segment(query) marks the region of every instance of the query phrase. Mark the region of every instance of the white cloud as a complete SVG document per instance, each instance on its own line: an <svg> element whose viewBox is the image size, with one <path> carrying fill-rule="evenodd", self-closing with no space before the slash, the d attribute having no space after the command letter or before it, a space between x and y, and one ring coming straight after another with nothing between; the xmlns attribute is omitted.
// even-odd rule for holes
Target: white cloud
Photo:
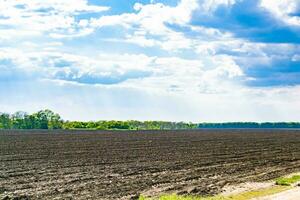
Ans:
<svg viewBox="0 0 300 200"><path fill-rule="evenodd" d="M267 10L274 14L279 20L281 20L286 23L291 25L300 26L300 17L296 16L291 16L291 14L294 14L300 7L300 2L297 0L284 0L286 1L278 0L261 0L261 7L262 7Z"/></svg>
<svg viewBox="0 0 300 200"><path fill-rule="evenodd" d="M209 14L211 13L221 5L230 6L231 6L236 3L236 0L199 0L200 10L200 12L206 12L204 13Z"/></svg>
<svg viewBox="0 0 300 200"><path fill-rule="evenodd" d="M233 0L222 0L214 1L207 0L203 1L193 0L182 0L174 7L168 6L161 3L146 4L136 3L134 6L136 13L126 13L118 15L107 16L103 16L99 18L90 20L89 27L98 28L104 28L107 26L120 26L124 28L126 33L123 38L111 40L136 44L143 47L151 47L156 46L164 50L177 52L186 49L192 50L202 54L214 53L215 48L219 48L221 45L226 46L231 46L231 41L235 42L234 36L228 32L221 31L217 29L198 26L193 26L190 24L191 18L194 12L211 12L219 6L224 5L230 6L236 2ZM185 35L185 31L191 33L194 36L189 36ZM187 31L180 30L181 28Z"/></svg>
<svg viewBox="0 0 300 200"><path fill-rule="evenodd" d="M163 49L168 50L185 48L189 48L191 45L191 41L182 34L171 29L165 24L170 24L185 25L191 20L192 12L198 8L198 4L196 0L181 0L176 7L167 6L161 3L149 4L144 5L139 3L134 4L134 8L138 13L127 13L119 15L109 16L103 16L98 19L91 20L90 26L99 28L107 26L122 26L127 29L132 30L133 34L130 34L125 37L124 40L125 41L141 45L142 46L151 46L158 45L162 47ZM159 39L150 39L146 36L153 36Z"/></svg>
<svg viewBox="0 0 300 200"><path fill-rule="evenodd" d="M150 92L163 92L170 91L175 88L179 91L200 93L202 92L209 93L230 92L231 88L229 85L234 85L237 78L243 78L244 74L232 57L223 55L207 56L197 60L174 57L150 57L143 54L99 54L93 57L87 56L49 51L38 51L25 52L21 50L11 49L0 49L0 58L8 60L12 62L9 67L20 74L25 73L34 75L33 79L62 80L81 84L104 85L118 85L124 87L143 89Z"/></svg>
<svg viewBox="0 0 300 200"><path fill-rule="evenodd" d="M13 35L7 34L4 39L14 38L15 36L19 36L28 35L34 33L40 34L44 34L47 32L54 35L60 35L81 36L83 31L87 34L87 30L81 30L82 22L75 20L75 16L83 13L98 12L102 12L107 10L110 8L99 6L89 5L87 0L70 0L66 1L62 0L53 0L49 1L39 0L24 0L20 1L16 0L10 0L8 1L0 1L0 25L7 26L7 27L4 31L8 32L9 31L13 33Z"/></svg>

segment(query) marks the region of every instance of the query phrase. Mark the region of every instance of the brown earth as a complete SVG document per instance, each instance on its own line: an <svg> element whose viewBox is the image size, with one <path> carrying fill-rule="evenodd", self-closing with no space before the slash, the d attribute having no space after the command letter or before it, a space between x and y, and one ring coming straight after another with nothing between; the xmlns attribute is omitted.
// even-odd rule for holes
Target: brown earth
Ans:
<svg viewBox="0 0 300 200"><path fill-rule="evenodd" d="M141 193L151 195L156 195L161 192L176 192L182 194L188 193L205 195L219 193L226 186L239 183L253 181L263 181L294 172L298 172L300 168L300 131L292 130L195 130L191 131L140 131L136 132L122 131L107 132L101 131L0 131L0 199L127 199L136 197Z"/></svg>

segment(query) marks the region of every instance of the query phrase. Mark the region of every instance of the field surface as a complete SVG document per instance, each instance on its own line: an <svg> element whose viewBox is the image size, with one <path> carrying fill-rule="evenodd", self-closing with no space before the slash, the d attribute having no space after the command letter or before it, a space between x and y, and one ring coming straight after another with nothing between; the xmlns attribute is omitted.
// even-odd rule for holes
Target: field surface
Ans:
<svg viewBox="0 0 300 200"><path fill-rule="evenodd" d="M176 192L180 194L198 194L203 195L220 193L224 186L249 181L263 181L275 178L290 173L300 171L300 131L292 130L194 130L192 131L140 131L136 132L122 131L107 132L95 131L0 131L0 199L9 199L14 197L20 199L128 199L137 197L141 193L151 195L168 192Z"/></svg>

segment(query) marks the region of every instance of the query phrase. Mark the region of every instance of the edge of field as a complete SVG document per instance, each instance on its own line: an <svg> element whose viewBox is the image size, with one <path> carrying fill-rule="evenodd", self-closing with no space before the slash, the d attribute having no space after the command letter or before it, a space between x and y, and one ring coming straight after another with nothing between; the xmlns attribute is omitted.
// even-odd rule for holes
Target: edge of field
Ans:
<svg viewBox="0 0 300 200"><path fill-rule="evenodd" d="M300 173L295 173L282 177L276 179L268 182L252 182L244 183L237 185L229 186L223 190L225 191L218 195L214 196L207 197L193 196L185 195L187 196L182 196L174 194L164 194L157 198L150 198L142 196L139 197L139 200L258 200L273 199L271 197L278 194L284 194L284 192L289 191L289 195L292 195L294 189L300 185L300 179L295 182L291 182L291 184L278 184L278 180L287 179L291 179L291 177L300 176Z"/></svg>

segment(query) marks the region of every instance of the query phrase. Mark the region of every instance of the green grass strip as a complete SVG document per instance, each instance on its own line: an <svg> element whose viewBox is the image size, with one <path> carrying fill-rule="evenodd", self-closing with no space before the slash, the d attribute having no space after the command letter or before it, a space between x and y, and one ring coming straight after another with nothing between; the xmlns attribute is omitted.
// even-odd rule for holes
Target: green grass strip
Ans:
<svg viewBox="0 0 300 200"><path fill-rule="evenodd" d="M288 186L292 186L291 185L296 183L300 181L300 175L295 175L291 177L286 177L278 178L276 181L276 185Z"/></svg>

